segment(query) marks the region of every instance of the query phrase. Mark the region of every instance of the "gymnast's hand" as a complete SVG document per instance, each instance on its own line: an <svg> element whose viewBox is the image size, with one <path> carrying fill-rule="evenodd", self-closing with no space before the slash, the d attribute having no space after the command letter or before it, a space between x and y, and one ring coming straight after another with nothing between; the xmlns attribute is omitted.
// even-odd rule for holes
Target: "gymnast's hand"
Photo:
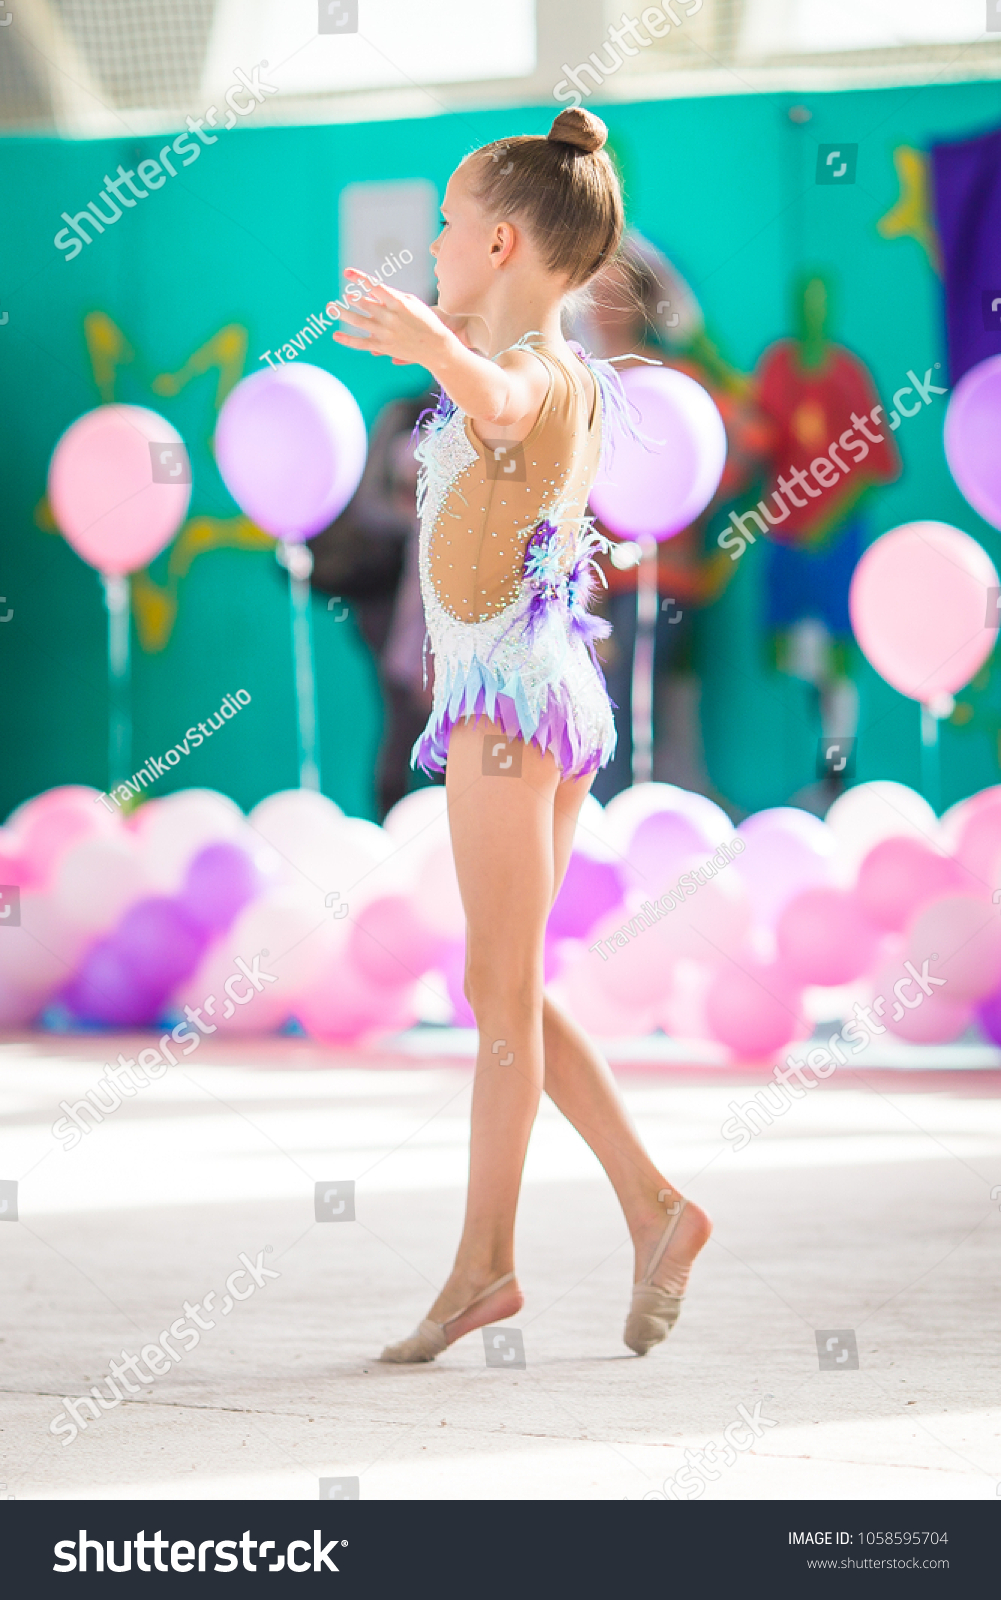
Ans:
<svg viewBox="0 0 1001 1600"><path fill-rule="evenodd" d="M333 339L344 346L391 358L395 364L416 363L426 368L463 413L476 424L481 438L489 436L483 430L512 429L503 436L518 440L527 436L538 416L547 391L547 372L536 356L525 349L510 349L491 361L472 339L474 330L486 342L490 336L481 317L446 315L425 305L418 297L389 288L351 267L344 272L351 284L344 298L351 304L338 312L333 303L326 308L358 332L334 332Z"/></svg>
<svg viewBox="0 0 1001 1600"><path fill-rule="evenodd" d="M352 329L360 330L358 335L339 330L332 335L335 342L379 356L389 356L395 364L420 364L433 371L451 337L467 348L473 348L461 329L452 330L441 316L415 295L388 288L357 269L347 268L344 276L351 281L346 295L349 305L339 312L340 319ZM464 319L448 318L449 323Z"/></svg>

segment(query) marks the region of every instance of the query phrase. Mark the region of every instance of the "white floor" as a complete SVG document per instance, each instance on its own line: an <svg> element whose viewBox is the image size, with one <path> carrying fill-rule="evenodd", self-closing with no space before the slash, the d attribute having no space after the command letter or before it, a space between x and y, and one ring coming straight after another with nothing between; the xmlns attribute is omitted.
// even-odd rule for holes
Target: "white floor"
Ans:
<svg viewBox="0 0 1001 1600"><path fill-rule="evenodd" d="M68 1151L51 1127L101 1076L110 1040L34 1037L0 1043L0 1180L17 1180L19 1221L0 1228L6 1323L0 1355L0 1497L317 1498L322 1478L357 1477L362 1498L637 1498L664 1494L664 1483L714 1441L704 1473L683 1479L677 1498L997 1498L1001 1481L1001 1415L998 1260L1001 1237L1001 1075L992 1061L888 1063L830 1079L737 1153L720 1133L731 1101L746 1101L763 1075L677 1062L637 1064L620 1079L645 1138L669 1175L711 1211L717 1226L671 1341L639 1361L620 1342L632 1265L622 1222L601 1171L577 1136L545 1102L528 1157L519 1239L525 1369L487 1367L482 1336L472 1335L430 1368L391 1369L372 1359L422 1317L448 1265L461 1218L470 1067L453 1055L382 1057L375 1065L298 1040L204 1044L194 1058L125 1102ZM65 1402L103 1380L109 1361L140 1350L215 1289L214 1327L168 1372L67 1439L49 1431ZM314 1186L355 1181L356 1222L316 1223ZM816 1330L855 1330L859 1370L819 1370ZM279 1274L217 1316L241 1252ZM741 1407L758 1417L760 1437L734 1452L722 1440ZM143 1039L114 1041L132 1057Z"/></svg>

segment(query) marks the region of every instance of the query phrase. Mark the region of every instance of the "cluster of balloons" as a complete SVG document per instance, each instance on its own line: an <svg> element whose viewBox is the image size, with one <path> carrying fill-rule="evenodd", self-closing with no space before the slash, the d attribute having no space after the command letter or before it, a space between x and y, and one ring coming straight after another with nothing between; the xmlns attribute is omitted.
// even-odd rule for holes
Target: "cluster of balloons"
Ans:
<svg viewBox="0 0 1001 1600"><path fill-rule="evenodd" d="M359 483L368 447L362 414L350 391L330 373L307 362L253 373L236 385L221 409L216 436L217 462L228 488L245 514L266 531L287 542L302 542L328 524L347 504ZM185 518L192 490L190 463L181 437L169 422L153 410L133 405L104 404L76 419L57 441L49 467L48 492L54 518L72 548L104 576L121 576L146 566L172 539Z"/></svg>
<svg viewBox="0 0 1001 1600"><path fill-rule="evenodd" d="M763 1058L809 1035L817 1019L853 1018L861 1007L894 1037L936 1044L959 1038L974 1022L1001 1044L1001 913L993 898L1001 869L1001 786L984 790L938 818L920 795L897 783L857 785L837 800L824 820L789 806L757 812L736 828L712 801L665 784L636 785L603 808L590 797L583 807L570 866L548 924L546 979L582 1025L600 1036L636 1036L657 1030L690 1040L712 1040L744 1059ZM0 930L0 1026L25 1025L45 1017L111 1027L161 1024L205 1005L218 1031L269 1033L293 1022L319 1040L355 1042L425 1021L471 1025L463 990L464 922L440 786L419 790L396 806L382 826L349 817L315 791L293 790L270 796L245 817L232 801L212 791L190 790L141 804L129 818L109 813L91 789L65 786L26 802L0 830L0 882L19 887L19 918ZM257 960L269 977L238 1006L222 1004L227 979Z"/></svg>

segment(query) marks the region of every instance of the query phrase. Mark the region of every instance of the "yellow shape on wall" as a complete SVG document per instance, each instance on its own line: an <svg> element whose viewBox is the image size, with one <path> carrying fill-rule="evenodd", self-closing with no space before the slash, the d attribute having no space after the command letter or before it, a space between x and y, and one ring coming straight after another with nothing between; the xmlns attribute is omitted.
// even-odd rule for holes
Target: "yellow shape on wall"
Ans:
<svg viewBox="0 0 1001 1600"><path fill-rule="evenodd" d="M176 618L179 581L187 575L194 560L201 554L217 549L273 550L276 542L242 514L232 518L193 517L183 526L170 550L166 585L162 588L151 579L148 568L134 574L131 581L132 607L141 646L148 654L163 651L169 641Z"/></svg>
<svg viewBox="0 0 1001 1600"><path fill-rule="evenodd" d="M877 223L877 230L886 239L910 237L916 240L924 250L933 270L941 276L941 253L931 205L929 159L927 153L902 144L893 150L893 159L900 186L900 197Z"/></svg>
<svg viewBox="0 0 1001 1600"><path fill-rule="evenodd" d="M214 400L215 410L219 410L226 396L242 376L248 341L247 329L235 323L223 327L192 354L178 372L161 374L154 379L151 386L156 394L172 398L193 378L215 367L219 369L219 379Z"/></svg>
<svg viewBox="0 0 1001 1600"><path fill-rule="evenodd" d="M84 319L84 333L96 385L104 403L113 403L115 396L117 366L131 363L135 357L135 353L122 332L110 317L104 312L96 311L87 314Z"/></svg>

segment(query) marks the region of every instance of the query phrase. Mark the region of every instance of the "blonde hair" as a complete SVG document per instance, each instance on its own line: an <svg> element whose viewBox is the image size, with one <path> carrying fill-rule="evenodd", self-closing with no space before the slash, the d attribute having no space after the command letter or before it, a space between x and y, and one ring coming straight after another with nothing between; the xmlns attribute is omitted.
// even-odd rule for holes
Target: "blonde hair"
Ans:
<svg viewBox="0 0 1001 1600"><path fill-rule="evenodd" d="M472 194L494 215L521 218L549 271L566 279L568 290L580 289L616 256L625 223L618 177L604 148L608 130L600 118L579 107L565 109L556 117L547 136L527 135L483 145L465 159L473 164Z"/></svg>

